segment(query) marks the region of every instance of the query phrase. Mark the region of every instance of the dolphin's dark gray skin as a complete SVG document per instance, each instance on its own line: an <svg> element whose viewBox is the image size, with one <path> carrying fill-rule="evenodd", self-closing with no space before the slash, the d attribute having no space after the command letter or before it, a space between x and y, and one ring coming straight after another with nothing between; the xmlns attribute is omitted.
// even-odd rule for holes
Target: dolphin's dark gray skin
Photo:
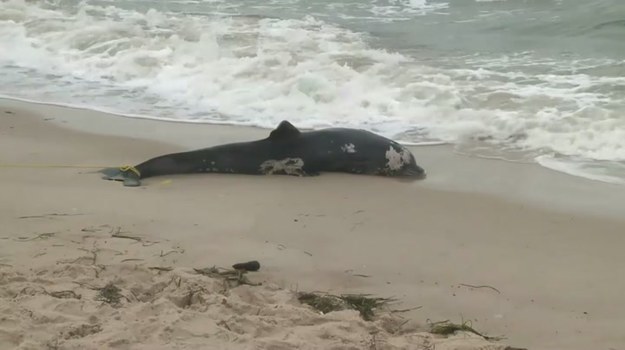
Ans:
<svg viewBox="0 0 625 350"><path fill-rule="evenodd" d="M102 169L103 179L123 181L125 186L140 186L140 179L162 175L200 173L277 174L304 176L317 175L321 172L339 172L420 179L425 178L425 171L416 164L414 157L409 150L396 142L365 130L344 128L330 128L316 131L302 132L287 121L282 121L277 128L273 130L267 138L255 141L226 144L187 152L169 154L156 157L132 167Z"/></svg>

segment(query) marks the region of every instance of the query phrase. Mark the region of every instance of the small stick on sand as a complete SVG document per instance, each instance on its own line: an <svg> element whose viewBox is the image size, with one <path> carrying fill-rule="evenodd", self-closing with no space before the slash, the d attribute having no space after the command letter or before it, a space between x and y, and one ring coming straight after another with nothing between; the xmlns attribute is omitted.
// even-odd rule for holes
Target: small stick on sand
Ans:
<svg viewBox="0 0 625 350"><path fill-rule="evenodd" d="M37 235L37 236L29 238L21 237L17 237L19 238L15 241L22 242L31 241L39 239L47 239L54 236L56 234L60 232L45 232L47 233L42 233Z"/></svg>
<svg viewBox="0 0 625 350"><path fill-rule="evenodd" d="M171 267L162 267L154 266L152 267L148 267L148 269L152 270L163 271L168 272L173 270L173 268Z"/></svg>
<svg viewBox="0 0 625 350"><path fill-rule="evenodd" d="M391 310L391 313L403 313L415 310L421 309L424 306L419 306L415 307L406 309L403 309Z"/></svg>
<svg viewBox="0 0 625 350"><path fill-rule="evenodd" d="M58 216L76 216L85 215L81 213L50 213L52 214L35 215L27 216L22 216L17 218L20 219L25 219L38 218L42 218Z"/></svg>
<svg viewBox="0 0 625 350"><path fill-rule="evenodd" d="M464 286L466 287L478 289L483 288L487 288L492 290L498 293L499 294L501 294L501 292L497 289L491 286L485 285L473 285L461 283L460 286Z"/></svg>
<svg viewBox="0 0 625 350"><path fill-rule="evenodd" d="M133 236L125 235L121 234L121 227L117 227L116 231L113 234L113 230L111 230L112 236L113 238L132 239L130 240L140 241L138 242L142 241L142 238Z"/></svg>

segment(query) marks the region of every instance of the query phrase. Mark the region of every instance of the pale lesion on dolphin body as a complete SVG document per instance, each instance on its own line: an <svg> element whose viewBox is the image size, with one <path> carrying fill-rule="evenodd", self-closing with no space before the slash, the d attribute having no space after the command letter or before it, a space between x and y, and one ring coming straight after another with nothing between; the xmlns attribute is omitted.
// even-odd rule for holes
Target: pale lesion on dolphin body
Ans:
<svg viewBox="0 0 625 350"><path fill-rule="evenodd" d="M382 173L386 173L390 174L400 172L406 165L410 165L411 161L411 156L410 152L401 146L399 146L399 151L392 145L390 145L388 150L385 153L385 157L387 161Z"/></svg>
<svg viewBox="0 0 625 350"><path fill-rule="evenodd" d="M299 176L303 176L307 175L303 168L304 166L304 161L300 158L286 158L281 160L274 160L272 159L264 161L260 166L259 171L263 174L267 175L278 174L294 175Z"/></svg>
<svg viewBox="0 0 625 350"><path fill-rule="evenodd" d="M356 147L353 143L349 143L342 146L341 145L341 150L346 153L356 153Z"/></svg>

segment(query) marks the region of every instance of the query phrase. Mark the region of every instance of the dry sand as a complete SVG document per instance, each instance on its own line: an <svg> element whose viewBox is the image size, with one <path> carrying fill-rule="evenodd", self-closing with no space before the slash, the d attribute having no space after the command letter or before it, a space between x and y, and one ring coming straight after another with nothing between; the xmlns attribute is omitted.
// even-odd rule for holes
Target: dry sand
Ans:
<svg viewBox="0 0 625 350"><path fill-rule="evenodd" d="M141 188L125 188L119 183L100 180L95 168L22 167L13 165L45 165L112 166L137 163L158 154L243 139L263 137L268 131L249 128L179 124L107 116L96 112L0 100L0 126L0 349L504 349L506 344L533 349L625 349L625 288L623 248L625 240L625 191L621 187L583 180L529 165L454 156L447 147L414 148L418 160L429 172L428 180L412 183L377 177L330 174L312 178L217 175L169 176L146 180ZM375 322L364 322L354 310L321 314L295 300L296 290L338 293L370 293L403 301L393 308L422 307L402 314L382 314ZM250 279L264 284L225 289L221 280L196 274L192 268L229 265L253 259L261 261L261 271L248 274ZM470 320L474 328L486 334L508 338L500 342L490 342L464 331L447 338L426 333L427 320ZM97 289L113 281L124 295L117 306L98 300ZM137 239L111 237L118 230ZM153 270L154 266L173 269L169 271Z"/></svg>

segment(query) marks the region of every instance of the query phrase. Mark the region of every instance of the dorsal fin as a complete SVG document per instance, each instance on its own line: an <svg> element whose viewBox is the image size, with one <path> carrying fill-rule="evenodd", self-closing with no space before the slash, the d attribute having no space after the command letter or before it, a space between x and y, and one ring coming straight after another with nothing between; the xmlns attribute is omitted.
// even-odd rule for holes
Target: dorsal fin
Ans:
<svg viewBox="0 0 625 350"><path fill-rule="evenodd" d="M294 137L298 136L300 133L300 131L288 121L284 120L279 124L277 128L272 131L269 136L269 139L280 139Z"/></svg>

